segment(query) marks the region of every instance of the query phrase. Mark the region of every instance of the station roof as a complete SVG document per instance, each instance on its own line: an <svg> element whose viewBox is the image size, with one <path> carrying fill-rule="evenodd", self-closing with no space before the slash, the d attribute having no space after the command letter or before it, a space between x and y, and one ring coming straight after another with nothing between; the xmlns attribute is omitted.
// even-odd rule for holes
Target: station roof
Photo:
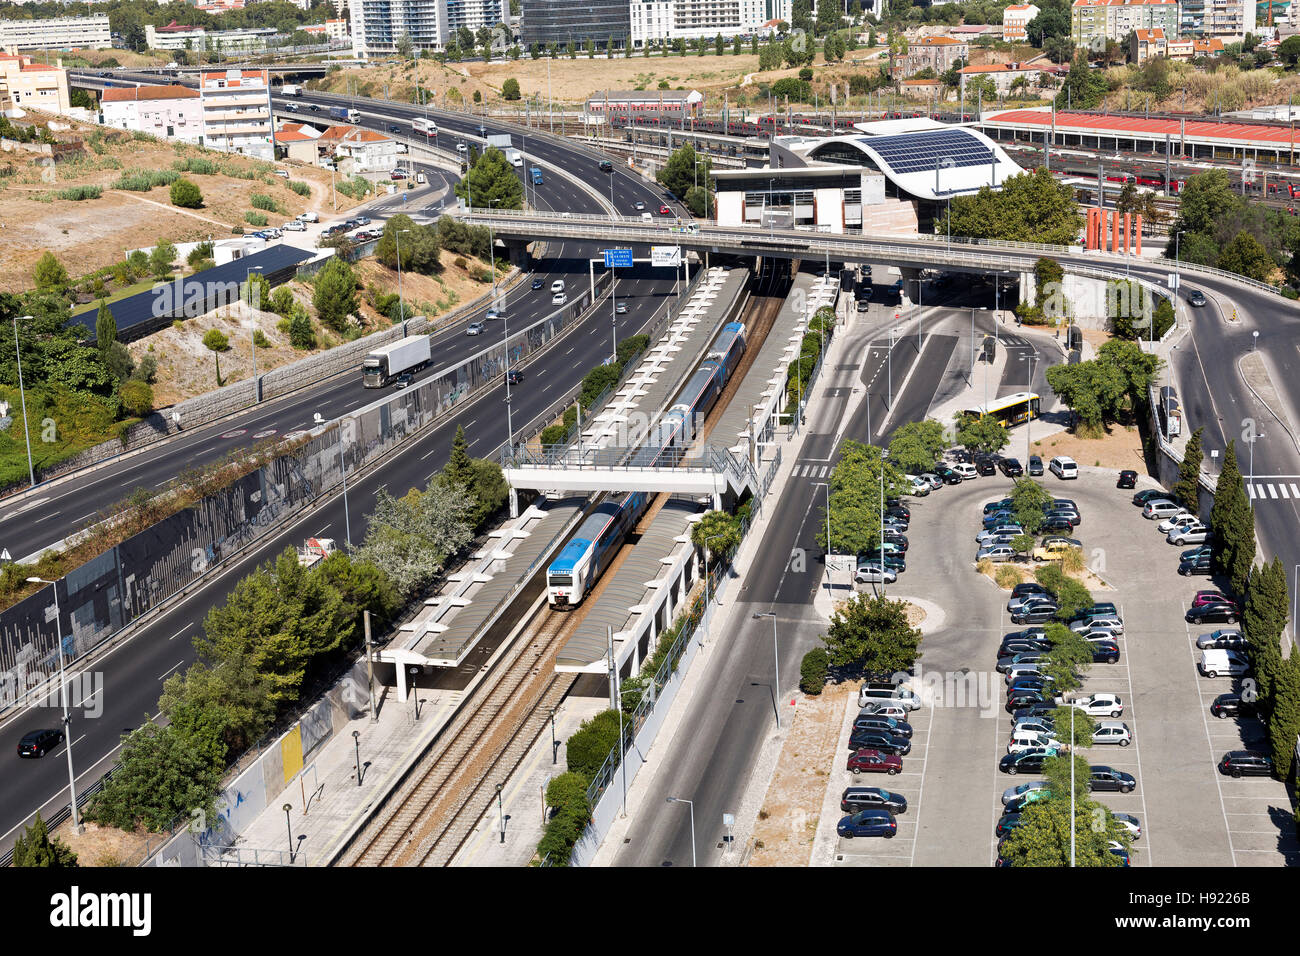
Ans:
<svg viewBox="0 0 1300 956"><path fill-rule="evenodd" d="M1151 140L1163 140L1165 135L1224 146L1264 146L1272 148L1290 145L1293 141L1293 131L1289 126L1174 118L1146 118L1139 116L1056 112L1055 116L1056 132L1126 136ZM1052 112L1044 109L1017 109L990 114L981 119L981 125L1004 129L1043 129L1052 127Z"/></svg>

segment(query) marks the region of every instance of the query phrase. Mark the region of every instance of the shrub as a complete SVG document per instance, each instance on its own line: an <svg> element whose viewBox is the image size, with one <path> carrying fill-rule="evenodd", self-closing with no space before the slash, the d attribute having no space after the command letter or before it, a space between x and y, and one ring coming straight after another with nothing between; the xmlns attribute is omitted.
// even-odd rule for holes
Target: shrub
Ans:
<svg viewBox="0 0 1300 956"><path fill-rule="evenodd" d="M268 220L265 214L249 210L244 215L245 220L251 225L258 227L263 227L268 224Z"/></svg>
<svg viewBox="0 0 1300 956"><path fill-rule="evenodd" d="M590 784L613 749L618 745L620 721L625 720L618 711L610 709L602 712L585 721L569 739L566 745L567 764L569 771L581 775Z"/></svg>
<svg viewBox="0 0 1300 956"><path fill-rule="evenodd" d="M56 191L57 198L65 200L76 201L101 198L103 192L102 187L95 185L81 185Z"/></svg>
<svg viewBox="0 0 1300 956"><path fill-rule="evenodd" d="M179 178L170 185L170 200L173 205L185 208L200 208L203 204L202 195L197 185L188 179Z"/></svg>
<svg viewBox="0 0 1300 956"><path fill-rule="evenodd" d="M202 341L203 345L210 350L216 352L221 352L229 350L229 341L227 335L218 329L209 329L204 335Z"/></svg>
<svg viewBox="0 0 1300 956"><path fill-rule="evenodd" d="M268 195L260 193L255 193L250 196L250 204L256 209L280 213L284 211L283 207Z"/></svg>
<svg viewBox="0 0 1300 956"><path fill-rule="evenodd" d="M316 348L316 339L309 315L304 308L296 304L291 311L288 327L290 343L293 348L303 350Z"/></svg>
<svg viewBox="0 0 1300 956"><path fill-rule="evenodd" d="M570 772L558 776L548 783L546 794L546 805L551 811L544 834L538 845L538 855L550 865L561 866L567 865L572 855L572 849L584 830L590 818L592 808L587 798L587 784L579 774Z"/></svg>
<svg viewBox="0 0 1300 956"><path fill-rule="evenodd" d="M216 163L204 158L192 157L172 162L173 168L179 172L188 172L200 175L214 175L217 171Z"/></svg>
<svg viewBox="0 0 1300 956"><path fill-rule="evenodd" d="M286 184L292 191L301 196L309 196L311 193L311 188L308 183L301 181L290 181Z"/></svg>
<svg viewBox="0 0 1300 956"><path fill-rule="evenodd" d="M800 688L806 695L819 695L824 688L829 667L829 656L826 650L820 646L806 653L802 660L800 670Z"/></svg>
<svg viewBox="0 0 1300 956"><path fill-rule="evenodd" d="M1021 570L1015 567L1003 564L997 568L994 577L995 581L1000 588L1009 589L1022 582L1023 578Z"/></svg>
<svg viewBox="0 0 1300 956"><path fill-rule="evenodd" d="M122 384L120 391L120 396L124 409L132 416L142 418L152 410L154 397L151 386L147 382L135 379L130 379Z"/></svg>
<svg viewBox="0 0 1300 956"><path fill-rule="evenodd" d="M993 570L993 563L989 558L979 559L976 565L977 572L982 574L989 575Z"/></svg>
<svg viewBox="0 0 1300 956"><path fill-rule="evenodd" d="M157 186L169 186L179 178L180 174L174 170L137 170L125 171L112 185L112 189L142 192L146 192Z"/></svg>

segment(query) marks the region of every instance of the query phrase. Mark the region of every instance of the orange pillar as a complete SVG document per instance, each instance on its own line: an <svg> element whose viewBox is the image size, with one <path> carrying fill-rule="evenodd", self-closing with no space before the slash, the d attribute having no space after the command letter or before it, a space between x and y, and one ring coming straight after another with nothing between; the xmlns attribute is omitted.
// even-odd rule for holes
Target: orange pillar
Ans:
<svg viewBox="0 0 1300 956"><path fill-rule="evenodd" d="M1137 214L1135 218L1135 254L1140 257L1142 250L1142 218L1141 214Z"/></svg>
<svg viewBox="0 0 1300 956"><path fill-rule="evenodd" d="M1099 229L1098 246L1101 251L1106 251L1109 247L1110 225L1108 210L1102 209L1099 216Z"/></svg>
<svg viewBox="0 0 1300 956"><path fill-rule="evenodd" d="M1131 213L1126 211L1123 215L1123 237L1122 242L1123 252L1127 255L1130 250L1130 241L1132 221Z"/></svg>
<svg viewBox="0 0 1300 956"><path fill-rule="evenodd" d="M1095 218L1094 209L1090 207L1087 211L1084 240L1084 246L1086 252L1092 250L1092 237Z"/></svg>
<svg viewBox="0 0 1300 956"><path fill-rule="evenodd" d="M1094 208L1090 210L1091 214L1090 223L1090 248L1094 250L1099 249L1101 210L1098 208Z"/></svg>
<svg viewBox="0 0 1300 956"><path fill-rule="evenodd" d="M1111 211L1112 228L1111 251L1115 252L1119 251L1120 243L1120 217L1118 211Z"/></svg>

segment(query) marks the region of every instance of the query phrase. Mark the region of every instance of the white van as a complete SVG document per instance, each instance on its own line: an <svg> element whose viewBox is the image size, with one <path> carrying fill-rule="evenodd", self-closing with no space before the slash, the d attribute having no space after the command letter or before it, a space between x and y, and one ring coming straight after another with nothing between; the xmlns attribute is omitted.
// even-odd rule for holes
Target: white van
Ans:
<svg viewBox="0 0 1300 956"><path fill-rule="evenodd" d="M319 215L315 212L310 211L299 214L296 218L300 221L306 223L315 223L319 222Z"/></svg>
<svg viewBox="0 0 1300 956"><path fill-rule="evenodd" d="M566 288L564 280L557 279L552 282L550 289L552 294L556 294L565 292Z"/></svg>
<svg viewBox="0 0 1300 956"><path fill-rule="evenodd" d="M1058 456L1051 459L1049 463L1049 470L1061 480L1078 479L1078 467L1076 462L1071 458L1067 456Z"/></svg>
<svg viewBox="0 0 1300 956"><path fill-rule="evenodd" d="M1242 653L1225 649L1207 649L1202 651L1199 668L1203 676L1210 678L1215 678L1221 675L1240 676L1247 674L1250 670L1249 659Z"/></svg>

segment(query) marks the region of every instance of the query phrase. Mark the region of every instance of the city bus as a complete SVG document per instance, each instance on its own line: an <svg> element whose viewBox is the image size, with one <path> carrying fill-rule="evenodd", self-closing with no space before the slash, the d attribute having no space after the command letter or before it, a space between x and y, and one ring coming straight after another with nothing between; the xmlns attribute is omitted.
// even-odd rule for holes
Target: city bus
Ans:
<svg viewBox="0 0 1300 956"><path fill-rule="evenodd" d="M412 127L415 132L419 133L423 133L428 137L437 136L438 130L436 124L431 120L423 118L417 118L412 121Z"/></svg>
<svg viewBox="0 0 1300 956"><path fill-rule="evenodd" d="M965 411L964 415L975 418L993 417L1005 426L1010 427L1039 417L1040 399L1038 394L1030 392L1020 392L994 400L989 403Z"/></svg>

